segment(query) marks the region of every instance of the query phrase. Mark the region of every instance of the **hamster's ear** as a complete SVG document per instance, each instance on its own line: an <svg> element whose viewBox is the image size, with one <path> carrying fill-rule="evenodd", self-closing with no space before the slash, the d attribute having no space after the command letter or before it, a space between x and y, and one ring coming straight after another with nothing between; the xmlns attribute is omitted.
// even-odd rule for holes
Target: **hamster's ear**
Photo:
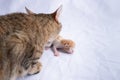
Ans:
<svg viewBox="0 0 120 80"><path fill-rule="evenodd" d="M29 14L36 14L30 10L26 7L25 8L25 9L28 15Z"/></svg>
<svg viewBox="0 0 120 80"><path fill-rule="evenodd" d="M58 19L62 11L62 5L53 13L52 14L55 20L59 23L59 20Z"/></svg>

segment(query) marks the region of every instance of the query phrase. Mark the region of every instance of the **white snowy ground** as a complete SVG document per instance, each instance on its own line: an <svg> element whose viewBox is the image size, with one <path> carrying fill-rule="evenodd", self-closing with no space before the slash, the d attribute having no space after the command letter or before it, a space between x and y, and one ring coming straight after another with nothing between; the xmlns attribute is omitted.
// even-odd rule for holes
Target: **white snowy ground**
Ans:
<svg viewBox="0 0 120 80"><path fill-rule="evenodd" d="M41 59L39 60L42 62L43 66L42 70L39 74L18 79L19 80L120 80L120 1L118 0L0 0L0 15L18 11L21 12L25 12L24 8L25 6L37 13L50 13L54 11L58 8L60 4L63 4L63 11L61 15L60 20L63 24L63 28L60 34L64 37L70 39L74 40L76 43L75 51L73 55L69 55L62 53L61 53L59 57L55 57L51 51L52 50L45 51Z"/></svg>

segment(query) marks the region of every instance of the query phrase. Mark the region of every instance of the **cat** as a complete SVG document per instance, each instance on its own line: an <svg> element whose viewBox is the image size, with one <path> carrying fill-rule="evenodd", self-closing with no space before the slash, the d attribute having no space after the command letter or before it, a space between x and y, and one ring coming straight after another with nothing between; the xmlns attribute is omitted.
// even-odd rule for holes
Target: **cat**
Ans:
<svg viewBox="0 0 120 80"><path fill-rule="evenodd" d="M13 13L1 16L0 17L0 80L16 80L16 78L24 76L29 74L30 75L40 72L42 65L38 60L39 60L42 54L46 43L50 40L52 40L53 41L57 36L61 30L62 26L58 19L62 8L62 6L60 6L56 11L50 14L44 14L42 13L38 14L34 13L28 9L26 7L26 11L29 13Z"/></svg>
<svg viewBox="0 0 120 80"><path fill-rule="evenodd" d="M66 53L71 54L74 52L75 42L69 39L66 39L62 37L59 35L58 35L54 41L52 43L48 41L46 45L45 46L46 50L47 49L51 48L53 50L54 56L59 56L59 52L57 51L61 51Z"/></svg>

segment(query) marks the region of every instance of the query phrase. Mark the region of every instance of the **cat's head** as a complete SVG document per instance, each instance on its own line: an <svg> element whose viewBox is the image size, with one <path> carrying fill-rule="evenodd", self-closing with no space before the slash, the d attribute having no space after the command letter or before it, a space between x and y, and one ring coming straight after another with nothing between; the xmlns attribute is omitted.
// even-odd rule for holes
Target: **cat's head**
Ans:
<svg viewBox="0 0 120 80"><path fill-rule="evenodd" d="M48 27L46 31L46 34L48 31L50 35L49 36L49 40L47 41L52 42L53 42L58 35L61 30L62 26L59 20L59 17L62 10L62 4L55 12L47 14L43 13L41 13L37 14L26 8L25 7L27 14L32 15L36 17L37 20L38 18L38 22L40 23L40 26L44 27L42 28Z"/></svg>

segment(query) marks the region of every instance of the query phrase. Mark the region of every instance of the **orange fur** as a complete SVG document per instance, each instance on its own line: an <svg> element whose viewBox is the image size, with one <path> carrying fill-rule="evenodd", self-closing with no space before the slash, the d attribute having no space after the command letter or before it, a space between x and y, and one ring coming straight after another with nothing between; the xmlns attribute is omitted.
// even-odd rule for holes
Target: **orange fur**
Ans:
<svg viewBox="0 0 120 80"><path fill-rule="evenodd" d="M73 50L75 46L75 42L69 39L65 39L58 35L56 39L51 43L53 45L52 48L54 55L57 56L59 55L58 49L60 49L64 52L69 53L73 53Z"/></svg>
<svg viewBox="0 0 120 80"><path fill-rule="evenodd" d="M71 48L69 47L74 48L75 46L75 44L72 40L64 39L62 41L61 39L61 44L63 44L65 48Z"/></svg>

